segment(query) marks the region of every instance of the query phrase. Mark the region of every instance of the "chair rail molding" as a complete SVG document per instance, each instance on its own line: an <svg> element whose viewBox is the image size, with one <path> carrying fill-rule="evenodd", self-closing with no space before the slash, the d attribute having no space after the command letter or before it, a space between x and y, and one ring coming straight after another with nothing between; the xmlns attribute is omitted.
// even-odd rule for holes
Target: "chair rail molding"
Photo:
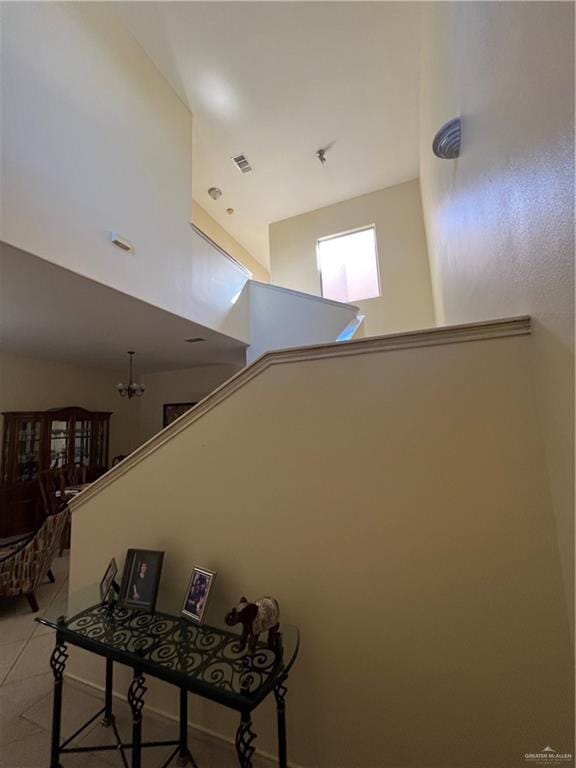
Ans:
<svg viewBox="0 0 576 768"><path fill-rule="evenodd" d="M348 341L298 347L267 352L232 377L208 395L195 406L140 446L125 459L99 478L69 502L70 511L75 512L95 495L119 478L137 464L214 408L271 366L338 357L344 357L458 343L473 342L527 335L531 333L531 316L523 316L432 328L374 337L355 339Z"/></svg>

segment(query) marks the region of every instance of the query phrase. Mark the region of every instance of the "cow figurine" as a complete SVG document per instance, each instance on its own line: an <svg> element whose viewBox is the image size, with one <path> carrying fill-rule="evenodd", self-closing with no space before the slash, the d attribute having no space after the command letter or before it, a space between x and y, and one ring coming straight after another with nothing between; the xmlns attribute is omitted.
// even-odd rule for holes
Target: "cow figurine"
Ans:
<svg viewBox="0 0 576 768"><path fill-rule="evenodd" d="M225 617L226 624L232 626L241 623L243 627L240 650L244 650L247 645L249 656L254 654L260 633L268 631L268 647L273 650L278 648L279 634L279 607L277 601L270 597L262 597L252 604L245 597L241 597L239 602Z"/></svg>

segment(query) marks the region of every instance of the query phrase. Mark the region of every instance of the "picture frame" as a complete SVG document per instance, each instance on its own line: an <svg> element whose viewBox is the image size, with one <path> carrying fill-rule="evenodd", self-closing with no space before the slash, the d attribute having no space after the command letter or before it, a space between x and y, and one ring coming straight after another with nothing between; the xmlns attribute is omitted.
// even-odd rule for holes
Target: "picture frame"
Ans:
<svg viewBox="0 0 576 768"><path fill-rule="evenodd" d="M167 403L163 405L163 428L167 427L174 421L185 413L191 408L198 404L196 402L182 402L178 403Z"/></svg>
<svg viewBox="0 0 576 768"><path fill-rule="evenodd" d="M197 623L202 623L206 611L211 590L216 576L215 572L199 566L195 566L192 572L188 585L181 611L181 615Z"/></svg>
<svg viewBox="0 0 576 768"><path fill-rule="evenodd" d="M120 594L120 601L123 606L152 611L155 609L164 555L163 551L136 549L129 549L127 552L123 572Z"/></svg>
<svg viewBox="0 0 576 768"><path fill-rule="evenodd" d="M115 578L118 572L116 560L112 558L109 563L104 575L99 585L101 602L105 603L109 593L115 584Z"/></svg>

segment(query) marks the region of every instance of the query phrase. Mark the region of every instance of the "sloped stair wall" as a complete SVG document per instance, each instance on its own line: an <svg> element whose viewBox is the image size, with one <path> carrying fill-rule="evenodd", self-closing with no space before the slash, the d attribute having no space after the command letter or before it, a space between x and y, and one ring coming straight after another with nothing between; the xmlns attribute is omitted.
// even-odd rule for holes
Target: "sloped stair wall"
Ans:
<svg viewBox="0 0 576 768"><path fill-rule="evenodd" d="M548 484L533 399L527 319L394 336L265 355L104 478L73 504L71 590L99 581L111 556L121 563L128 546L166 550L163 586L182 596L194 563L217 570L215 602L223 611L244 594L254 598L269 593L279 600L284 621L299 625L302 635L301 654L288 681L288 748L293 765L349 768L375 766L393 768L509 766L522 764L524 754L548 743L569 752L572 739L571 656ZM190 716L194 723L232 738L236 723L235 715L194 699ZM275 719L270 701L254 714L259 749L275 752ZM148 704L175 713L177 696L171 688L152 684ZM76 654L70 667L75 676L102 683L95 660ZM129 678L118 675L115 685L125 695Z"/></svg>

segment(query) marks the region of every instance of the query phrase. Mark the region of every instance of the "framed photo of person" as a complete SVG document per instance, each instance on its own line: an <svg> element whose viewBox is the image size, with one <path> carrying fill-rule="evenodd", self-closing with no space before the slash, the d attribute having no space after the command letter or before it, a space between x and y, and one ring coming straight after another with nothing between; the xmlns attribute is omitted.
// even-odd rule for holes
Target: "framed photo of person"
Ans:
<svg viewBox="0 0 576 768"><path fill-rule="evenodd" d="M118 568L114 557L110 562L100 583L100 593L101 601L105 602L112 587L115 581L115 578L118 572Z"/></svg>
<svg viewBox="0 0 576 768"><path fill-rule="evenodd" d="M124 606L153 611L155 607L164 555L163 551L158 551L135 549L128 549L123 572L120 596L120 601Z"/></svg>
<svg viewBox="0 0 576 768"><path fill-rule="evenodd" d="M216 573L207 569L195 566L193 570L188 586L181 612L183 616L196 622L201 623L205 614L209 597L216 575Z"/></svg>
<svg viewBox="0 0 576 768"><path fill-rule="evenodd" d="M185 403L168 403L163 405L163 427L166 427L197 404L196 402L187 402Z"/></svg>

